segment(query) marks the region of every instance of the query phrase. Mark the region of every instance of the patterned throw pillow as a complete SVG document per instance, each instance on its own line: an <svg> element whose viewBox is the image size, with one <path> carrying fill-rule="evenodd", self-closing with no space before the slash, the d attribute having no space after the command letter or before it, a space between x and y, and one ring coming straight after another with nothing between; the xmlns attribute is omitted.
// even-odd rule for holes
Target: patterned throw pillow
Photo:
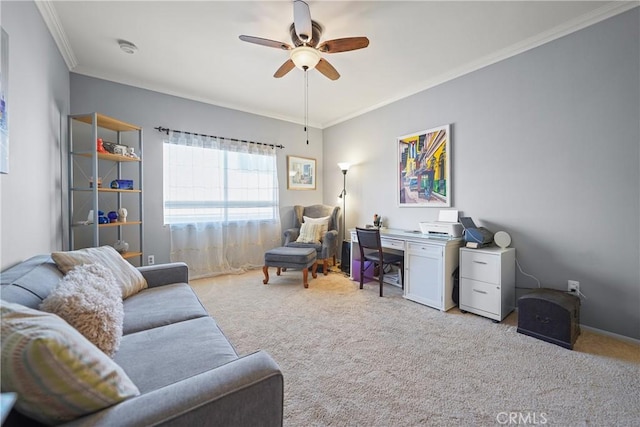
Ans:
<svg viewBox="0 0 640 427"><path fill-rule="evenodd" d="M100 264L108 268L113 274L122 291L122 298L124 299L137 293L148 286L146 281L142 275L133 265L128 262L111 246L100 246L102 247L87 248L74 251L60 252L54 252L50 255L60 270L65 274L78 265L89 264Z"/></svg>
<svg viewBox="0 0 640 427"><path fill-rule="evenodd" d="M123 369L58 316L36 310L17 304L0 301L1 321L1 360L2 392L16 392L18 396L15 406L18 411L45 424L59 424L102 409L139 394L139 390L128 377Z"/></svg>
<svg viewBox="0 0 640 427"><path fill-rule="evenodd" d="M116 283L113 274L105 267L99 264L85 264L74 268L64 276L57 286L45 299L40 306L41 310L57 314L107 355L113 357L118 350L123 332L124 311L120 287Z"/></svg>
<svg viewBox="0 0 640 427"><path fill-rule="evenodd" d="M313 218L305 216L303 216L303 223L320 224L321 226L319 242L323 240L324 236L328 231L330 216L328 216L320 218Z"/></svg>
<svg viewBox="0 0 640 427"><path fill-rule="evenodd" d="M300 233L296 241L300 243L313 243L317 244L320 243L320 238L321 224L306 223L306 222L301 225Z"/></svg>

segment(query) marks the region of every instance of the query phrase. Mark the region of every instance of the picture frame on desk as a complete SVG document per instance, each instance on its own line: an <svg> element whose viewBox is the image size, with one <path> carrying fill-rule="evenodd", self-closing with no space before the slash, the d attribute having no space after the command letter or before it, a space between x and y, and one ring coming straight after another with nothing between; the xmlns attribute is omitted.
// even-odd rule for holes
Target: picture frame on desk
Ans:
<svg viewBox="0 0 640 427"><path fill-rule="evenodd" d="M287 189L292 190L316 190L316 159L287 155Z"/></svg>
<svg viewBox="0 0 640 427"><path fill-rule="evenodd" d="M451 139L450 124L449 124L397 137L398 190L397 201L399 207L450 207L452 198L451 189Z"/></svg>

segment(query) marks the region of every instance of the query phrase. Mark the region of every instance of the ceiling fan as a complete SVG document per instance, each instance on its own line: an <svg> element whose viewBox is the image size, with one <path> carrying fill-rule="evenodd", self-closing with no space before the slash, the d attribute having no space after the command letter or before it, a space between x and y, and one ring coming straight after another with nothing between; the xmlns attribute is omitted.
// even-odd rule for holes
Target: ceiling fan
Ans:
<svg viewBox="0 0 640 427"><path fill-rule="evenodd" d="M290 27L290 33L293 45L278 41L258 37L243 35L239 36L240 40L261 45L290 51L290 58L275 72L274 77L281 78L295 67L299 68L305 71L315 68L331 80L336 80L341 76L327 60L322 57L322 53L334 53L343 52L365 48L369 45L368 37L352 37L329 40L319 43L323 28L320 24L311 19L309 7L303 0L294 0L294 21Z"/></svg>

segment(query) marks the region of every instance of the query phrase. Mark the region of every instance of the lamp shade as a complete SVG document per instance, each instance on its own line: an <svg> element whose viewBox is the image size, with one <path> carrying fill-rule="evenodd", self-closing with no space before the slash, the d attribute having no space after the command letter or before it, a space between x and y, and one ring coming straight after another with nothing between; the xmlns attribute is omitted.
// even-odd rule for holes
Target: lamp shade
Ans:
<svg viewBox="0 0 640 427"><path fill-rule="evenodd" d="M313 69L321 59L321 55L316 49L306 46L299 46L291 51L290 57L298 69Z"/></svg>
<svg viewBox="0 0 640 427"><path fill-rule="evenodd" d="M343 171L348 171L350 167L350 164L345 162L340 162L342 163L338 163L339 168Z"/></svg>

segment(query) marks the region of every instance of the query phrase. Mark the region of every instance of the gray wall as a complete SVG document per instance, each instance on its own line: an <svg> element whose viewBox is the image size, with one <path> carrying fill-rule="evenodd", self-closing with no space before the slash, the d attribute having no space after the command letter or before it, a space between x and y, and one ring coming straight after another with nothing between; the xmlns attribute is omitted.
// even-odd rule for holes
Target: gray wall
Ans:
<svg viewBox="0 0 640 427"><path fill-rule="evenodd" d="M5 268L32 255L63 247L62 196L65 175L60 172L60 152L66 138L65 116L69 113L101 112L145 127L145 234L148 254L155 253L158 262L168 261L168 232L162 224L161 161L161 135L152 128L160 126L283 144L288 148L278 151L283 226L289 223L292 204L336 203L336 196L342 188L342 175L336 165L340 160L355 163L347 176L347 226L369 223L374 212L383 215L391 227L416 228L417 222L436 218L437 209L395 207L395 137L446 123L452 123L453 205L492 230L506 230L512 235L522 269L538 277L544 286L565 289L567 279L579 280L584 294L581 323L640 340L640 127L639 12L638 8L543 46L325 130L312 129L310 145L306 147L301 126L104 81L69 73L33 2L1 2L2 25L10 36L10 96L11 173L0 177L1 268ZM318 158L318 188L315 192L286 190L286 154ZM533 280L518 273L518 287L535 287Z"/></svg>
<svg viewBox="0 0 640 427"><path fill-rule="evenodd" d="M0 176L0 233L1 237L0 266L3 269L31 256L62 248L62 211L60 161L60 146L66 139L66 116L69 111L69 76L68 69L41 16L33 2L11 2L1 1L2 25L9 37L9 94L10 174Z"/></svg>
<svg viewBox="0 0 640 427"><path fill-rule="evenodd" d="M324 130L324 157L326 169L341 160L357 163L348 173L347 227L370 222L374 212L382 215L390 227L416 229L419 221L436 219L437 208L399 208L396 204L396 137L448 123L452 124L452 152L453 206L493 231L508 230L523 270L538 277L543 286L566 290L568 279L579 280L583 294L581 320L583 324L640 340L640 152L640 62L639 7L628 12L519 55ZM324 199L331 200L343 186L340 173L325 174ZM536 287L536 282L518 272L517 287Z"/></svg>
<svg viewBox="0 0 640 427"><path fill-rule="evenodd" d="M237 111L81 75L71 72L71 112L75 114L97 112L143 127L144 138L144 188L143 197L145 213L144 223L145 255L155 255L156 263L169 262L170 240L169 229L163 225L162 195L162 142L164 134L153 129L158 126L199 133L284 145L285 149L277 149L280 193L281 219L283 229L293 224L292 209L294 204L308 205L322 202L323 189L322 134L320 130L311 128L308 146L302 125ZM303 156L317 159L317 189L309 191L287 190L286 163L287 155Z"/></svg>

